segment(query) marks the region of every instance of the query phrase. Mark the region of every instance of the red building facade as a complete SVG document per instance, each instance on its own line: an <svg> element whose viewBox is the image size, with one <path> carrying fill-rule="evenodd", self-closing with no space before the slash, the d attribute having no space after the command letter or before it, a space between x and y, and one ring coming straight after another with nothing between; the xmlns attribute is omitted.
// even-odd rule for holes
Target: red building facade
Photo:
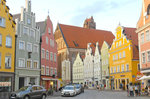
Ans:
<svg viewBox="0 0 150 99"><path fill-rule="evenodd" d="M142 12L139 20L137 24L137 28L136 33L138 33L139 47L140 64L140 67L141 73L145 75L146 77L147 75L147 78L142 80L142 85L145 89L146 86L150 86L150 76L149 78L150 74L150 0L141 0L143 1L142 4Z"/></svg>
<svg viewBox="0 0 150 99"><path fill-rule="evenodd" d="M58 85L57 70L57 45L54 39L53 30L53 26L52 22L49 17L49 15L46 20L42 22L38 22L37 25L39 28L40 26L41 38L42 41L41 46L41 78L40 82L42 86L43 86L47 89L49 89L51 85L51 87L55 88L53 89L57 89Z"/></svg>

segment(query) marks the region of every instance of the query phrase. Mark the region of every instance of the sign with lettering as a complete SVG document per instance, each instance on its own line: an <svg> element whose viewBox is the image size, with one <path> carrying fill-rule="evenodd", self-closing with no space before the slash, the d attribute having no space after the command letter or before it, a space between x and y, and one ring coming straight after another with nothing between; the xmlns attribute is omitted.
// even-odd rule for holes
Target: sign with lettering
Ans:
<svg viewBox="0 0 150 99"><path fill-rule="evenodd" d="M120 75L120 77L125 77L125 75Z"/></svg>
<svg viewBox="0 0 150 99"><path fill-rule="evenodd" d="M124 60L120 61L113 62L114 65L124 63L126 61Z"/></svg>
<svg viewBox="0 0 150 99"><path fill-rule="evenodd" d="M0 86L5 86L3 87L7 86L11 86L11 82L0 82Z"/></svg>

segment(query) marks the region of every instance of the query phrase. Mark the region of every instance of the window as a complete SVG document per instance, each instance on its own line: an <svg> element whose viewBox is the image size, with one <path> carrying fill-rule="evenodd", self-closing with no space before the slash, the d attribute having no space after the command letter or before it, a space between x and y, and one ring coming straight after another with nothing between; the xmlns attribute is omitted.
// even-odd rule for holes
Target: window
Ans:
<svg viewBox="0 0 150 99"><path fill-rule="evenodd" d="M125 51L123 51L123 59L125 56Z"/></svg>
<svg viewBox="0 0 150 99"><path fill-rule="evenodd" d="M55 72L55 76L57 76L57 69L55 67L55 71L53 72Z"/></svg>
<svg viewBox="0 0 150 99"><path fill-rule="evenodd" d="M46 59L49 60L49 51L47 49L46 54Z"/></svg>
<svg viewBox="0 0 150 99"><path fill-rule="evenodd" d="M42 58L45 58L45 49L42 49Z"/></svg>
<svg viewBox="0 0 150 99"><path fill-rule="evenodd" d="M23 41L19 41L19 49L25 49L25 42Z"/></svg>
<svg viewBox="0 0 150 99"><path fill-rule="evenodd" d="M26 27L24 27L23 32L24 34L28 34L28 28Z"/></svg>
<svg viewBox="0 0 150 99"><path fill-rule="evenodd" d="M54 60L56 63L56 53L54 53Z"/></svg>
<svg viewBox="0 0 150 99"><path fill-rule="evenodd" d="M19 59L18 62L18 67L25 67L25 60L23 59Z"/></svg>
<svg viewBox="0 0 150 99"><path fill-rule="evenodd" d="M0 25L1 27L5 27L5 18L0 17Z"/></svg>
<svg viewBox="0 0 150 99"><path fill-rule="evenodd" d="M116 60L118 60L118 54L116 54Z"/></svg>
<svg viewBox="0 0 150 99"><path fill-rule="evenodd" d="M27 20L28 25L29 24L31 24L31 19L29 17Z"/></svg>
<svg viewBox="0 0 150 99"><path fill-rule="evenodd" d="M115 55L113 55L113 60L115 60Z"/></svg>
<svg viewBox="0 0 150 99"><path fill-rule="evenodd" d="M122 57L121 53L119 53L119 59L123 58Z"/></svg>
<svg viewBox="0 0 150 99"><path fill-rule="evenodd" d="M54 40L50 39L50 46L53 47L54 47Z"/></svg>
<svg viewBox="0 0 150 99"><path fill-rule="evenodd" d="M11 68L11 56L5 56L5 68Z"/></svg>
<svg viewBox="0 0 150 99"><path fill-rule="evenodd" d="M113 67L111 67L111 73L113 73Z"/></svg>
<svg viewBox="0 0 150 99"><path fill-rule="evenodd" d="M126 64L126 71L129 71L129 64Z"/></svg>
<svg viewBox="0 0 150 99"><path fill-rule="evenodd" d="M46 44L48 44L48 37L46 37Z"/></svg>
<svg viewBox="0 0 150 99"><path fill-rule="evenodd" d="M11 47L12 45L12 38L10 36L6 36L6 47Z"/></svg>
<svg viewBox="0 0 150 99"><path fill-rule="evenodd" d="M142 53L142 63L145 63L146 61L145 57L145 53Z"/></svg>
<svg viewBox="0 0 150 99"><path fill-rule="evenodd" d="M50 34L51 33L51 29L49 27L48 29L48 33Z"/></svg>
<svg viewBox="0 0 150 99"><path fill-rule="evenodd" d="M45 66L42 65L41 68L41 74L44 75L45 75Z"/></svg>
<svg viewBox="0 0 150 99"><path fill-rule="evenodd" d="M38 53L38 45L34 45L34 52Z"/></svg>
<svg viewBox="0 0 150 99"><path fill-rule="evenodd" d="M141 36L141 43L144 43L144 33L142 33Z"/></svg>
<svg viewBox="0 0 150 99"><path fill-rule="evenodd" d="M32 44L31 43L27 43L27 51L32 52Z"/></svg>
<svg viewBox="0 0 150 99"><path fill-rule="evenodd" d="M51 66L51 77L53 74L53 68Z"/></svg>
<svg viewBox="0 0 150 99"><path fill-rule="evenodd" d="M146 41L149 41L150 39L150 35L149 31L150 30L146 31Z"/></svg>
<svg viewBox="0 0 150 99"><path fill-rule="evenodd" d="M147 54L147 59L149 63L150 61L150 51L148 51Z"/></svg>
<svg viewBox="0 0 150 99"><path fill-rule="evenodd" d="M116 73L116 67L114 67L114 73Z"/></svg>
<svg viewBox="0 0 150 99"><path fill-rule="evenodd" d="M124 64L122 64L122 72L124 72Z"/></svg>
<svg viewBox="0 0 150 99"><path fill-rule="evenodd" d="M47 65L46 70L46 75L49 75L49 67Z"/></svg>
<svg viewBox="0 0 150 99"><path fill-rule="evenodd" d="M50 56L50 60L53 61L53 53L51 51Z"/></svg>
<svg viewBox="0 0 150 99"><path fill-rule="evenodd" d="M119 73L120 71L120 66L117 66L117 69Z"/></svg>
<svg viewBox="0 0 150 99"><path fill-rule="evenodd" d="M120 40L119 45L120 47L122 43L122 42Z"/></svg>
<svg viewBox="0 0 150 99"><path fill-rule="evenodd" d="M2 35L0 33L0 45L2 45Z"/></svg>
<svg viewBox="0 0 150 99"><path fill-rule="evenodd" d="M118 41L116 44L116 47L118 47Z"/></svg>
<svg viewBox="0 0 150 99"><path fill-rule="evenodd" d="M36 38L35 37L35 32L36 31L32 30L30 32L30 37Z"/></svg>
<svg viewBox="0 0 150 99"><path fill-rule="evenodd" d="M31 61L29 59L27 62L27 68L31 68L32 66Z"/></svg>
<svg viewBox="0 0 150 99"><path fill-rule="evenodd" d="M34 69L37 69L38 67L38 62L34 62Z"/></svg>
<svg viewBox="0 0 150 99"><path fill-rule="evenodd" d="M1 67L1 52L0 54L0 69Z"/></svg>

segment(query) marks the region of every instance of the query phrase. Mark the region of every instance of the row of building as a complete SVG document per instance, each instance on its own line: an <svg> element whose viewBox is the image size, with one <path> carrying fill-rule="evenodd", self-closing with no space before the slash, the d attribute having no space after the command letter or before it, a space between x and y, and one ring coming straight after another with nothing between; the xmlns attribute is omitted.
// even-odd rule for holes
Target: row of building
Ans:
<svg viewBox="0 0 150 99"><path fill-rule="evenodd" d="M25 86L32 84L41 85L45 87L47 90L51 86L55 88L59 87L58 81L57 70L58 65L57 64L57 45L54 38L53 31L53 27L52 20L51 22L49 15L45 20L46 21L38 22L35 21L36 17L35 15L36 14L31 11L31 2L30 0L26 0L26 6L25 8L21 7L21 13L14 15L10 14L9 12L9 8L6 4L6 0L0 0L0 92L9 92L15 90L17 90L22 87Z"/></svg>
<svg viewBox="0 0 150 99"><path fill-rule="evenodd" d="M55 32L56 37L60 37L55 39L58 44L61 40L64 46L58 45L59 49L58 50L58 58L63 61L61 65L62 76L62 80L66 83L70 81L77 83L81 83L86 84L90 86L93 84L104 84L106 88L109 88L119 90L121 85L125 91L126 85L130 83L140 83L142 89L146 87L146 86L150 86L150 30L150 1L145 0L141 1L143 6L140 18L137 24L137 28L124 27L120 25L116 28L115 36L110 32L108 36L107 31L96 30L96 25L94 21L93 17L86 19L84 23L83 28L80 27L58 24L58 27ZM60 65L61 62L58 61Z"/></svg>

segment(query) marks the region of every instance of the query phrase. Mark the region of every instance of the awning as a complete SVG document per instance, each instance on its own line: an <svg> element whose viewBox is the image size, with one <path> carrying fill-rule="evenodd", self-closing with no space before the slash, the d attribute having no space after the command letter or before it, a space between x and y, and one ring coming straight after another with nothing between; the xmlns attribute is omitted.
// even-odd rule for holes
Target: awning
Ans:
<svg viewBox="0 0 150 99"><path fill-rule="evenodd" d="M150 76L145 76L144 74L144 76L138 79L139 80L145 80L150 79Z"/></svg>

